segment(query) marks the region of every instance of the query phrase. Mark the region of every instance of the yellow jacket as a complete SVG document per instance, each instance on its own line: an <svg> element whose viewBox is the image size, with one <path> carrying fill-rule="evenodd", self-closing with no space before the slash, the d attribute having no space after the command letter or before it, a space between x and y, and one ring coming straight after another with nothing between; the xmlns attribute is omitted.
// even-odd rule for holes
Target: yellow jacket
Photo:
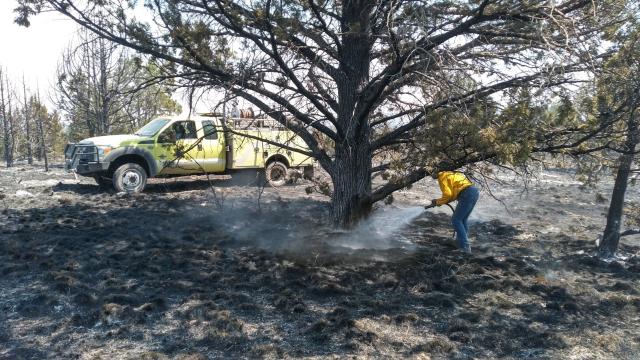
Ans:
<svg viewBox="0 0 640 360"><path fill-rule="evenodd" d="M446 204L457 199L461 191L474 184L467 179L465 175L459 172L448 171L438 172L438 180L443 196L435 201L438 206Z"/></svg>

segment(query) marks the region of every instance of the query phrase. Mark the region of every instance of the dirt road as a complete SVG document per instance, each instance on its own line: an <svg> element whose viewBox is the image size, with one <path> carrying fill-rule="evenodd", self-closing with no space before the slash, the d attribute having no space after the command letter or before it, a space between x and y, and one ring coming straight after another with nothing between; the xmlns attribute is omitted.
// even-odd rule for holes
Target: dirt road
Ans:
<svg viewBox="0 0 640 360"><path fill-rule="evenodd" d="M395 357L431 358L640 359L640 263L638 238L625 239L620 249L624 260L603 264L592 257L595 239L604 225L608 183L594 189L583 187L566 172L545 172L523 192L522 186L506 177L492 189L505 206L484 193L473 219L471 256L453 251L448 210L442 208L402 222L419 205L438 194L438 188L429 180L397 195L394 204L377 210L378 219L400 220L371 222L353 234L333 231L321 222L327 215L326 197L306 194L304 184L264 190L231 185L228 180L214 180L215 198L204 178L154 180L145 193L128 197L100 191L90 178L77 181L58 167L48 174L36 168L23 166L0 170L0 358L123 359L296 358ZM638 189L631 187L630 207L638 205ZM388 227L399 222L398 231L388 233ZM638 221L631 213L627 222Z"/></svg>

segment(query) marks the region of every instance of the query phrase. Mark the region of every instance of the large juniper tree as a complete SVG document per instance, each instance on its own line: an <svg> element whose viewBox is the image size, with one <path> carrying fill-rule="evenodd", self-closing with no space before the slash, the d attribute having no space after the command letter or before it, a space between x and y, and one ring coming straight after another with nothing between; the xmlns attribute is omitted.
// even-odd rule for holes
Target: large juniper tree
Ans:
<svg viewBox="0 0 640 360"><path fill-rule="evenodd" d="M537 90L555 87L572 80L572 74L589 68L604 48L599 42L599 33L614 22L620 0L544 0L523 1L501 0L212 0L146 0L143 5L154 21L142 22L135 1L109 0L19 0L17 22L27 25L29 16L46 9L53 9L71 18L102 37L175 65L175 74L199 86L224 88L228 93L245 99L301 136L333 181L332 212L335 225L349 225L368 212L374 202L427 175L427 169L417 167L374 189L371 179L374 172L388 168L391 164L374 162L375 155L391 147L412 142L416 136L424 136L437 118L432 115L444 109L464 108L511 88L526 86ZM464 157L443 160L441 166L456 167L494 157L495 153L490 149L485 152L464 152ZM319 144L318 138L328 139L332 152Z"/></svg>

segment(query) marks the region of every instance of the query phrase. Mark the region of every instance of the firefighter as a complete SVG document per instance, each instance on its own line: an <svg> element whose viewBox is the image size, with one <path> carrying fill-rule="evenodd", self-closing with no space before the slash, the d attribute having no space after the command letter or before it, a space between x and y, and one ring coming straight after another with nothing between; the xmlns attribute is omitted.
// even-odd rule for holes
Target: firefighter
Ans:
<svg viewBox="0 0 640 360"><path fill-rule="evenodd" d="M442 192L442 197L438 199L433 199L430 205L425 206L428 208L444 205L456 200L458 201L452 216L452 224L455 230L458 247L463 251L467 253L471 252L468 236L469 228L468 223L468 219L479 197L479 190L462 172L448 171L432 171L432 178L438 179L439 185Z"/></svg>

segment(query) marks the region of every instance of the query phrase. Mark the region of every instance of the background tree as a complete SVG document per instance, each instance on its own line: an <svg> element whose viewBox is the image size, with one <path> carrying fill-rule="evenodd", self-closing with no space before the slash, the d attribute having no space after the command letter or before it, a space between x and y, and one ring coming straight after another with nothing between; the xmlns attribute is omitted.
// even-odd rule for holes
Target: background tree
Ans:
<svg viewBox="0 0 640 360"><path fill-rule="evenodd" d="M0 117L2 128L2 146L0 150L7 166L13 166L15 158L29 161L29 155L35 155L39 161L43 161L47 171L50 156L58 156L62 154L64 146L67 140L64 132L64 128L59 115L56 111L50 113L40 99L39 94L30 94L25 84L18 91L10 80L6 71L0 68ZM27 100L20 100L18 94L22 95ZM36 153L29 153L35 149ZM30 131L27 133L27 126Z"/></svg>
<svg viewBox="0 0 640 360"><path fill-rule="evenodd" d="M46 141L45 145L48 153L52 154L52 157L62 158L64 154L64 149L68 141L67 130L63 125L62 117L57 109L47 113L48 115L45 124Z"/></svg>
<svg viewBox="0 0 640 360"><path fill-rule="evenodd" d="M31 115L32 115L31 109L29 107L29 101L27 95L26 85L23 74L22 78L23 102L24 107L22 112L23 116L23 127L25 131L23 144L26 150L27 161L30 166L33 162L32 151L32 126L31 128L32 119Z"/></svg>
<svg viewBox="0 0 640 360"><path fill-rule="evenodd" d="M170 80L163 77L163 72L160 66L151 60L143 64L139 58L134 57L128 61L128 66L139 66L137 74L128 88L124 92L123 110L129 123L122 124L120 131L129 132L134 132L153 118L163 114L179 114L182 110L181 105L172 98L171 95L175 86Z"/></svg>
<svg viewBox="0 0 640 360"><path fill-rule="evenodd" d="M115 44L84 31L79 37L77 45L70 45L63 55L58 71L56 89L56 104L69 120L70 135L73 141L83 138L122 132L130 132L159 114L177 113L181 110L178 103L171 99L169 88L163 83L149 80L154 70L153 64L143 64L140 59L130 55L129 51Z"/></svg>
<svg viewBox="0 0 640 360"><path fill-rule="evenodd" d="M42 103L38 95L32 95L29 108L32 114L31 117L37 120L36 127L38 130L38 138L34 145L36 145L38 150L38 161L48 161L49 157L53 158L62 156L64 148L68 140L62 121L57 110L50 111L44 103Z"/></svg>
<svg viewBox="0 0 640 360"><path fill-rule="evenodd" d="M83 125L81 133L87 133L90 137L109 134L113 125L125 121L120 115L122 106L117 101L117 96L130 80L131 75L124 66L125 54L118 46L103 39L92 36L85 31L81 33L79 40L79 46L67 49L62 58L57 76L57 106L65 112L72 121L72 126L77 127Z"/></svg>
<svg viewBox="0 0 640 360"><path fill-rule="evenodd" d="M13 164L13 159L14 141L12 132L13 124L11 106L12 90L7 76L0 66L0 116L2 116L2 130L3 156L5 161L6 167L11 167Z"/></svg>
<svg viewBox="0 0 640 360"><path fill-rule="evenodd" d="M625 32L621 34L623 41L617 54L608 62L604 72L598 83L598 91L597 104L600 112L619 119L619 123L612 135L612 139L616 140L616 147L609 147L620 154L615 167L615 181L607 216L607 223L598 248L599 258L609 258L615 255L621 236L630 235L640 233L640 229L631 229L621 232L623 210L625 196L633 164L638 152L637 148L640 141L640 37L638 24L634 24L632 33Z"/></svg>
<svg viewBox="0 0 640 360"><path fill-rule="evenodd" d="M228 1L155 0L144 3L154 22L143 23L135 15L135 3L112 0L78 2L67 0L19 0L17 23L29 25L28 17L40 11L52 9L64 14L101 37L174 65L174 74L200 88L223 88L235 96L244 98L303 138L311 150L308 154L316 158L332 179L333 189L331 208L334 224L347 227L370 210L372 203L426 176L428 172L424 167L406 168L403 174L374 189L371 179L375 172L392 164L373 164L375 155L401 144L415 142L417 136L432 136L426 129L437 128L437 114L464 109L513 88L552 89L574 80L573 74L591 69L605 47L600 41L600 33L617 22L622 1L604 0L587 1L579 0L514 2L501 0L431 1L344 0ZM438 163L439 168L455 168L497 157L494 151L467 154ZM530 147L554 151L564 148L564 143L553 144L556 135L563 138L567 131L556 129L550 136L532 137L544 145ZM316 133L330 140L332 156L318 142Z"/></svg>
<svg viewBox="0 0 640 360"><path fill-rule="evenodd" d="M44 164L45 172L49 172L49 166L47 152L46 140L45 123L48 116L48 113L45 108L44 114L36 108L35 115L34 119L35 119L38 132L38 160L44 160ZM38 87L36 98L37 103L40 104L40 98L39 89Z"/></svg>

